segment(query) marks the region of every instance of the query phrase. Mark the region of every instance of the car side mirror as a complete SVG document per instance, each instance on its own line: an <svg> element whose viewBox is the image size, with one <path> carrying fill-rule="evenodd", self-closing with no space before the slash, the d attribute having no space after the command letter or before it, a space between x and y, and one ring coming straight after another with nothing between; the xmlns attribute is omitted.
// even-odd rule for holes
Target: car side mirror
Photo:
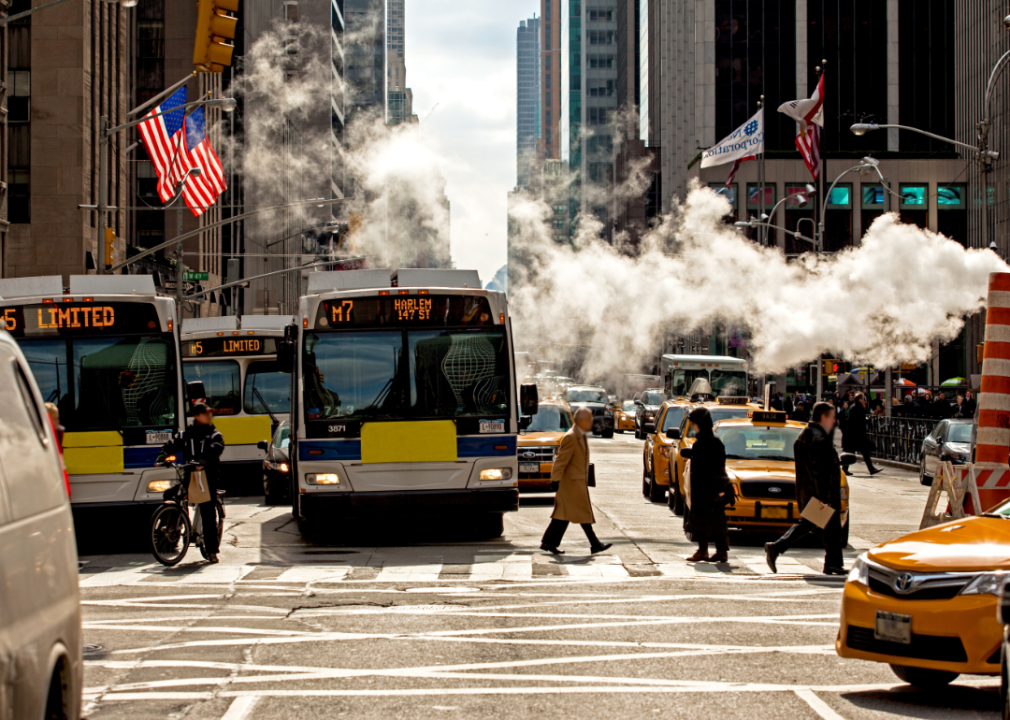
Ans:
<svg viewBox="0 0 1010 720"><path fill-rule="evenodd" d="M643 402L639 400L636 400L634 401L636 406L644 406L644 404Z"/></svg>
<svg viewBox="0 0 1010 720"><path fill-rule="evenodd" d="M651 434L655 432L655 423L644 423L643 426L647 434Z"/></svg>
<svg viewBox="0 0 1010 720"><path fill-rule="evenodd" d="M689 448L684 448L680 450L681 456L686 459L691 459L693 453L692 448L688 447Z"/></svg>
<svg viewBox="0 0 1010 720"><path fill-rule="evenodd" d="M857 462L857 459L855 455L851 453L843 453L840 457L840 462L843 468L847 468Z"/></svg>
<svg viewBox="0 0 1010 720"><path fill-rule="evenodd" d="M525 383L520 386L520 403L521 415L526 416L531 416L537 414L539 402L537 385L530 383Z"/></svg>
<svg viewBox="0 0 1010 720"><path fill-rule="evenodd" d="M532 416L525 415L519 417L519 430L522 431L526 430L532 423Z"/></svg>
<svg viewBox="0 0 1010 720"><path fill-rule="evenodd" d="M681 435L679 428L671 428L666 431L666 437L671 440L681 440Z"/></svg>
<svg viewBox="0 0 1010 720"><path fill-rule="evenodd" d="M206 390L202 381L189 381L186 385L186 395L188 400L192 403L202 400L206 398Z"/></svg>
<svg viewBox="0 0 1010 720"><path fill-rule="evenodd" d="M267 451L269 447L269 441L262 440L257 442L257 448L260 450Z"/></svg>

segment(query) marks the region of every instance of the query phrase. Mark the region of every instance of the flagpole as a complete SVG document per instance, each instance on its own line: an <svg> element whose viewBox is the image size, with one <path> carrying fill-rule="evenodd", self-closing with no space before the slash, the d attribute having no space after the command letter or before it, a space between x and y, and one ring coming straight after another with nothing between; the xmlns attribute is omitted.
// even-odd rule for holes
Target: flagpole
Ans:
<svg viewBox="0 0 1010 720"><path fill-rule="evenodd" d="M762 151L758 157L759 207L759 216L764 216L765 200L765 152ZM767 241L768 231L766 226L762 225L759 229L759 243L762 245L768 245ZM763 107L764 95L762 94L757 104L760 111ZM772 218L770 222L775 222Z"/></svg>
<svg viewBox="0 0 1010 720"><path fill-rule="evenodd" d="M823 132L819 131L817 134L818 142L818 153L819 169L818 178L819 190L818 195L822 200L819 210L819 223L814 230L826 227L826 211L830 198L824 198L824 190L826 170L826 161L823 150ZM822 229L816 236L815 252L822 254L824 250L824 234ZM822 59L822 63L818 80L818 88L826 68L827 59ZM822 107L826 98L821 98Z"/></svg>

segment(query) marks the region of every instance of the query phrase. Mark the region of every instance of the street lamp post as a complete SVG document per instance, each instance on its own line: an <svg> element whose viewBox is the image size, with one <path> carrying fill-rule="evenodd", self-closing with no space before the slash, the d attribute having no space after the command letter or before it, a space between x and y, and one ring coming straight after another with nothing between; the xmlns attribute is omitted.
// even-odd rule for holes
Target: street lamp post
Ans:
<svg viewBox="0 0 1010 720"><path fill-rule="evenodd" d="M825 220L827 205L835 188L840 180L849 173L857 171L872 170L876 172L885 190L885 197L889 210L890 205L889 190L886 180L880 171L878 160L867 156L860 164L849 169L838 175L829 188L826 194L820 198L820 216L815 235L817 253L823 252L824 244Z"/></svg>

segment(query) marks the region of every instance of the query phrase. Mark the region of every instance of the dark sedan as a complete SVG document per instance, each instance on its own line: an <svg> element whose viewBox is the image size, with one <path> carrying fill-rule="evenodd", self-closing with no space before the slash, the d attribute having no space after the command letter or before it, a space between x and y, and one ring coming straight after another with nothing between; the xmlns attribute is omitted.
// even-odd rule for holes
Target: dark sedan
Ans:
<svg viewBox="0 0 1010 720"><path fill-rule="evenodd" d="M606 389L595 386L572 386L566 389L565 399L574 416L576 409L587 408L593 413L593 435L601 435L605 438L612 438L614 433L613 412Z"/></svg>
<svg viewBox="0 0 1010 720"><path fill-rule="evenodd" d="M637 406L635 432L635 438L644 439L648 433L653 431L660 406L667 399L662 390L647 390L640 393L635 399Z"/></svg>
<svg viewBox="0 0 1010 720"><path fill-rule="evenodd" d="M955 465L966 463L970 458L970 446L973 421L969 419L946 419L938 422L932 433L925 438L922 445L922 461L920 467L920 482L925 485L931 484L940 462L949 460Z"/></svg>
<svg viewBox="0 0 1010 720"><path fill-rule="evenodd" d="M291 425L288 421L283 421L278 427L273 438L270 442L262 441L258 443L259 448L266 451L263 468L263 483L266 505L279 505L290 501L291 476L289 454Z"/></svg>

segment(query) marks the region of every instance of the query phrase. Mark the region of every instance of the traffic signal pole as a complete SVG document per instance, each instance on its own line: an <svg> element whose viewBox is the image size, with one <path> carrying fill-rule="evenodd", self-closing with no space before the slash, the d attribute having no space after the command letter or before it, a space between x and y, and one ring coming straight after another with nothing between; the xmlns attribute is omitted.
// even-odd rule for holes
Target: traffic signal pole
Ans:
<svg viewBox="0 0 1010 720"><path fill-rule="evenodd" d="M823 399L823 378L824 360L819 358L817 364L816 393L816 401L819 402Z"/></svg>

